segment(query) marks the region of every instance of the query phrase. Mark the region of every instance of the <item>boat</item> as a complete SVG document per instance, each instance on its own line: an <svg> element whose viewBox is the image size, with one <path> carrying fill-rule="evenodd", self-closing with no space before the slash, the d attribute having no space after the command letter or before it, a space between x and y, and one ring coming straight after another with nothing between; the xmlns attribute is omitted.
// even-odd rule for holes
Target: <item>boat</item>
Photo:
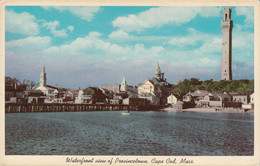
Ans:
<svg viewBox="0 0 260 166"><path fill-rule="evenodd" d="M127 116L131 115L130 111L126 111L121 113L123 114L121 115Z"/></svg>

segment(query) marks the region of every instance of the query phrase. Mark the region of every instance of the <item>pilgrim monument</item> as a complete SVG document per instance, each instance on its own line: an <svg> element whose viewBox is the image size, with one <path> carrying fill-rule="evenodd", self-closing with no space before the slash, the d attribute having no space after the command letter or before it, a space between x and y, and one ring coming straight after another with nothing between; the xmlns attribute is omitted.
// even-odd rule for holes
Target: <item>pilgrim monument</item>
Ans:
<svg viewBox="0 0 260 166"><path fill-rule="evenodd" d="M224 8L223 11L223 19L221 23L222 31L222 65L221 80L232 80L232 34L233 22L231 19L231 8Z"/></svg>

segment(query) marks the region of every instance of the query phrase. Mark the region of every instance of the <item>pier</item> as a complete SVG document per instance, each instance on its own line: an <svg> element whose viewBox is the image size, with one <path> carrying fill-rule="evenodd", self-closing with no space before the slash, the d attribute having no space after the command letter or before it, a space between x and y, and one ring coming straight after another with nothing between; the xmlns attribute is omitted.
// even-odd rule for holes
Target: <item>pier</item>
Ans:
<svg viewBox="0 0 260 166"><path fill-rule="evenodd" d="M147 106L129 105L118 105L98 104L74 104L54 103L44 103L40 104L20 103L5 103L5 113L19 113L40 112L74 112L95 111L120 111L124 110L135 111L155 111L164 108L164 106L146 105Z"/></svg>

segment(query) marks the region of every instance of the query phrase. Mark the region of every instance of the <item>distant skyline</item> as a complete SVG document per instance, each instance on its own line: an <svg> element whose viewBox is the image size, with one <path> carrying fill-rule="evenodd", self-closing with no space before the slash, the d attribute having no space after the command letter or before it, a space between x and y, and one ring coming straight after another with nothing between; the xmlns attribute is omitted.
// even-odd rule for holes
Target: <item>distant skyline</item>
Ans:
<svg viewBox="0 0 260 166"><path fill-rule="evenodd" d="M80 7L44 6L6 6L5 13L5 76L15 77L21 81L25 79L39 82L42 66L45 66L47 77L47 84L53 85L57 84L62 87L69 88L85 88L89 86L98 86L102 84L121 83L124 73L128 84L137 85L154 76L157 61L168 82L174 84L179 80L194 78L205 80L211 79L220 80L221 74L221 43L222 39L221 24L223 7L160 7L138 6L134 7L122 6L117 7L107 6ZM232 61L233 79L254 79L254 8L240 6L232 7L232 18L234 26L232 33Z"/></svg>

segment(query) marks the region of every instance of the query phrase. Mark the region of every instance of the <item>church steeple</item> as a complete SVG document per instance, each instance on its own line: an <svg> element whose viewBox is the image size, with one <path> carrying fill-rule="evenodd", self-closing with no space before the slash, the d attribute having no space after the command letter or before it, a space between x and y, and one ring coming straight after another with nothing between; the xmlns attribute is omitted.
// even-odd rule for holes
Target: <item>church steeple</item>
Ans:
<svg viewBox="0 0 260 166"><path fill-rule="evenodd" d="M120 90L122 91L126 91L127 87L127 82L125 77L125 73L123 79L123 80L121 84Z"/></svg>
<svg viewBox="0 0 260 166"><path fill-rule="evenodd" d="M155 71L155 78L160 79L161 79L161 74L162 76L161 70L159 66L159 62L157 62L157 65Z"/></svg>
<svg viewBox="0 0 260 166"><path fill-rule="evenodd" d="M44 86L42 87L46 86L46 77L45 68L43 65L42 71L40 77L40 86Z"/></svg>

